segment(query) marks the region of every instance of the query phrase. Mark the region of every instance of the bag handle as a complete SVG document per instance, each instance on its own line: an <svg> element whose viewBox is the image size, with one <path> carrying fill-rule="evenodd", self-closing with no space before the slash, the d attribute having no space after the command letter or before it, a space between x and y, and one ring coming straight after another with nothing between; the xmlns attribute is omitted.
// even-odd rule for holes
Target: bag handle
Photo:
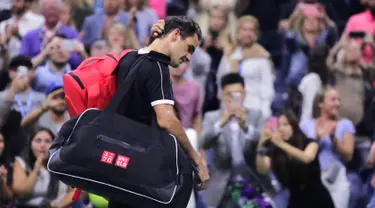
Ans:
<svg viewBox="0 0 375 208"><path fill-rule="evenodd" d="M143 55L137 59L130 68L128 74L127 74L125 79L119 86L114 95L107 106L104 110L106 112L116 112L116 110L126 95L127 93L130 89L134 81L138 70L135 70L136 66L138 66L146 57L147 59L147 55ZM125 102L126 104L129 102Z"/></svg>

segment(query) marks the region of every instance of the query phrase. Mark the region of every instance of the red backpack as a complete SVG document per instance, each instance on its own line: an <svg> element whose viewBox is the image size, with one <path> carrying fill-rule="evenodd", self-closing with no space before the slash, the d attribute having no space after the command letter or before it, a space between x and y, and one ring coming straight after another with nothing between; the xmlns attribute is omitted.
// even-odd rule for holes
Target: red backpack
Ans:
<svg viewBox="0 0 375 208"><path fill-rule="evenodd" d="M119 60L129 52L133 50L127 49L122 52L120 56L113 53L110 53L102 57L92 57L84 60L77 68L77 69L63 76L65 99L68 111L71 117L74 117L80 114L89 108L96 108L101 110L105 108L116 91L116 86L117 82L116 77L113 73L117 66Z"/></svg>
<svg viewBox="0 0 375 208"><path fill-rule="evenodd" d="M71 117L74 117L80 114L89 108L96 108L102 110L106 107L114 94L117 86L117 77L113 73L122 57L132 50L128 49L122 52L120 56L113 53L110 53L102 57L92 57L84 60L77 68L77 69L63 76L65 98L67 109ZM81 190L77 189L74 194L73 199L75 201L80 197Z"/></svg>

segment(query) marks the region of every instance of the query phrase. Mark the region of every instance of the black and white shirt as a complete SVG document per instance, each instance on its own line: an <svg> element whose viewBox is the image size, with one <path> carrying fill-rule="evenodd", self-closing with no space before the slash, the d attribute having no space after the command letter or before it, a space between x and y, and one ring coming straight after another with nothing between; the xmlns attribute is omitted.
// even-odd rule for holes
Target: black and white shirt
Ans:
<svg viewBox="0 0 375 208"><path fill-rule="evenodd" d="M154 51L146 51L143 49L131 52L124 57L120 62L117 74L117 85L124 81L131 67L136 60L142 56L148 56L132 70L137 70L137 74L135 79L133 85L126 96L128 96L129 103L125 109L118 108L118 113L136 121L149 125L151 125L152 117L154 113L154 106L162 104L167 104L174 105L173 93L169 70L170 57Z"/></svg>

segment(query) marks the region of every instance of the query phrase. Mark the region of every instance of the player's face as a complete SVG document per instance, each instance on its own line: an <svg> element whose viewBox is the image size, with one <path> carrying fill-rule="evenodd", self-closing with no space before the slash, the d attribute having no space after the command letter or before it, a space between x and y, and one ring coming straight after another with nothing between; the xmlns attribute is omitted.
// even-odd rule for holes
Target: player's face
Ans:
<svg viewBox="0 0 375 208"><path fill-rule="evenodd" d="M189 61L191 57L199 43L198 37L196 34L193 36L182 39L180 35L176 34L179 36L175 37L175 41L171 44L172 50L171 59L171 63L170 65L175 68L179 67L181 63Z"/></svg>

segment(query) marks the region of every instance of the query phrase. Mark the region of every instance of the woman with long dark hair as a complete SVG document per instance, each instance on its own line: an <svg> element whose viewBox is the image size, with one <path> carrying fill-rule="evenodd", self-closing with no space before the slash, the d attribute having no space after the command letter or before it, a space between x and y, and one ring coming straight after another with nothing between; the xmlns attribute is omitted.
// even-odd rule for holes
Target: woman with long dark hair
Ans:
<svg viewBox="0 0 375 208"><path fill-rule="evenodd" d="M329 193L323 185L321 180L319 159L317 158L319 148L318 144L312 140L308 139L300 130L298 120L292 112L286 111L278 117L278 128L273 132L268 129L264 129L257 150L256 164L257 170L260 174L266 174L272 170L275 174L281 185L289 190L290 196L288 206L290 208L317 208L335 208Z"/></svg>
<svg viewBox="0 0 375 208"><path fill-rule="evenodd" d="M74 191L59 181L52 175L49 172L46 167L48 156L48 151L52 144L54 137L54 135L50 129L46 128L40 128L32 135L27 146L23 156L15 158L15 162L13 172L13 181L12 188L17 199L14 207L19 208L31 208L50 207L54 208L67 206L71 204Z"/></svg>

